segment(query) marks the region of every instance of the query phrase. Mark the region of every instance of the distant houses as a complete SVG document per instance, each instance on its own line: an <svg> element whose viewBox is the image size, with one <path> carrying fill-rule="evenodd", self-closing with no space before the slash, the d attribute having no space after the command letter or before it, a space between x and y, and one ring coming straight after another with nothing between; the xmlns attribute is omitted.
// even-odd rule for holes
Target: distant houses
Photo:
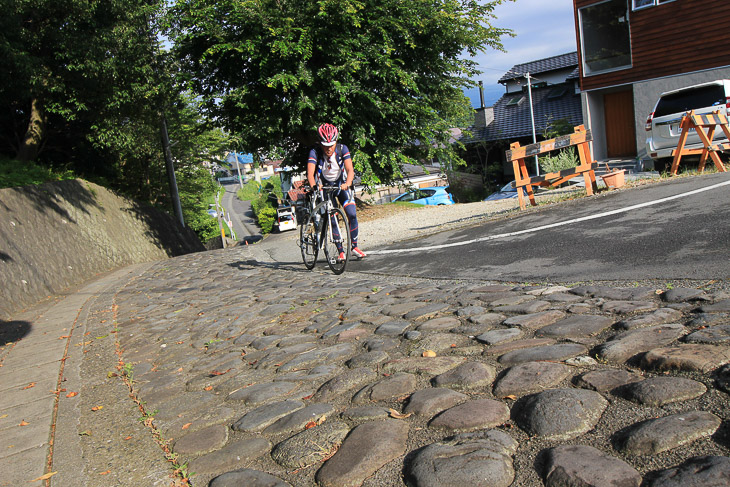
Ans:
<svg viewBox="0 0 730 487"><path fill-rule="evenodd" d="M506 163L505 152L511 143L517 141L524 144L533 143L533 118L536 140L542 140L545 132L557 124L572 126L583 124L583 116L578 85L579 76L577 51L515 65L500 78L499 83L504 85L506 91L492 107L483 106L475 110L474 124L465 131L460 140L466 147L465 160L472 171L502 164L501 175L490 173L487 177L499 177L512 179L512 167ZM531 90L527 86L529 74Z"/></svg>

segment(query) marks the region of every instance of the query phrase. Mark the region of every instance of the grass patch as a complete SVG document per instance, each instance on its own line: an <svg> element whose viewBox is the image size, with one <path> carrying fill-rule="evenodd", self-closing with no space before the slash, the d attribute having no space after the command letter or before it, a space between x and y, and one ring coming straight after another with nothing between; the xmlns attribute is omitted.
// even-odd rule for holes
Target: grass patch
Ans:
<svg viewBox="0 0 730 487"><path fill-rule="evenodd" d="M22 162L15 160L4 158L0 158L0 188L17 187L31 185L39 185L47 182L74 179L77 177L71 170L56 170L42 166L32 162Z"/></svg>

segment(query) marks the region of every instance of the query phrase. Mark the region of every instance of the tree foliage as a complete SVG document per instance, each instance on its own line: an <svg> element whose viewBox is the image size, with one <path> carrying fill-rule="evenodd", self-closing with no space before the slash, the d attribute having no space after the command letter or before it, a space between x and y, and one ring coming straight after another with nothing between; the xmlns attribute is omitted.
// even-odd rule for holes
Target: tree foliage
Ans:
<svg viewBox="0 0 730 487"><path fill-rule="evenodd" d="M78 175L104 184L142 201L147 201L169 211L171 204L160 137L160 124L163 113L167 119L185 219L195 228L208 225L196 215L207 210L206 197L215 192L215 185L208 172L201 168L201 162L218 158L228 146L228 139L222 131L210 127L202 116L196 101L176 85L173 71L167 61L168 54L161 50L157 38L158 20L164 12L165 0L9 0L0 19L0 48L5 64L0 73L0 154L24 164L33 160L42 166L71 169Z"/></svg>
<svg viewBox="0 0 730 487"><path fill-rule="evenodd" d="M500 37L510 31L491 26L494 7L503 0L316 0L177 0L169 17L169 36L174 42L176 53L193 91L200 96L208 113L240 138L243 151L263 154L279 146L289 150L289 163L303 168L305 149L315 142L314 129L323 121L337 124L346 143L354 150L356 168L362 172L364 182L374 183L399 177L401 164L435 158L453 162L458 159L449 141L451 127L467 125L472 112L463 91L477 71L475 62L465 57L490 48L501 49Z"/></svg>

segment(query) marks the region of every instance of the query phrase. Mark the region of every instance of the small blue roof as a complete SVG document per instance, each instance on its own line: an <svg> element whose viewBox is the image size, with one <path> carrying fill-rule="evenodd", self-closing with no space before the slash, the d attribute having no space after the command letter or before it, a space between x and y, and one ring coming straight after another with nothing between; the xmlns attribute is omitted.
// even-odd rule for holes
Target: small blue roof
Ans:
<svg viewBox="0 0 730 487"><path fill-rule="evenodd" d="M245 154L234 152L230 152L224 161L227 163L235 163L237 158L240 164L249 164L253 163L253 158L252 154Z"/></svg>

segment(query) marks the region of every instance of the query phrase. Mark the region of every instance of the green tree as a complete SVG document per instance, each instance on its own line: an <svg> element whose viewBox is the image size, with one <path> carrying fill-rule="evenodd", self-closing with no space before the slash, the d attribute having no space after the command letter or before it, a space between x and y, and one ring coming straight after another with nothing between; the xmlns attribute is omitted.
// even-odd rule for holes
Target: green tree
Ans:
<svg viewBox="0 0 730 487"><path fill-rule="evenodd" d="M147 18L160 7L160 0L9 0L0 22L0 48L7 63L0 78L3 111L2 116L6 154L12 149L16 158L22 161L35 160L44 149L66 155L86 150L87 137L104 110L114 109L113 100L134 94L135 86L143 86L138 75L149 61L149 39L145 37L145 23L140 21Z"/></svg>
<svg viewBox="0 0 730 487"><path fill-rule="evenodd" d="M200 96L209 115L220 121L240 139L242 152L266 153L279 146L288 149L288 164L304 167L306 148L316 141L314 128L326 121L336 124L355 155L355 163L367 184L388 181L399 176L402 164L435 158L452 163L461 161L449 140L451 127L468 125L472 112L463 90L478 71L474 61L465 57L490 48L501 49L500 37L511 32L491 26L494 8L504 0L483 1L471 0L317 0L177 0L170 12L168 33L192 89Z"/></svg>
<svg viewBox="0 0 730 487"><path fill-rule="evenodd" d="M196 232L207 221L205 197L215 192L215 183L200 165L202 161L217 159L229 144L226 136L203 119L193 98L178 90L165 53L161 50L156 35L158 18L164 11L165 0L9 0L0 19L0 48L6 69L0 70L0 153L25 164L33 159L43 166L61 166L71 168L79 175L117 189L127 195L170 211L171 199L160 138L160 124L164 113L168 123L184 215Z"/></svg>

